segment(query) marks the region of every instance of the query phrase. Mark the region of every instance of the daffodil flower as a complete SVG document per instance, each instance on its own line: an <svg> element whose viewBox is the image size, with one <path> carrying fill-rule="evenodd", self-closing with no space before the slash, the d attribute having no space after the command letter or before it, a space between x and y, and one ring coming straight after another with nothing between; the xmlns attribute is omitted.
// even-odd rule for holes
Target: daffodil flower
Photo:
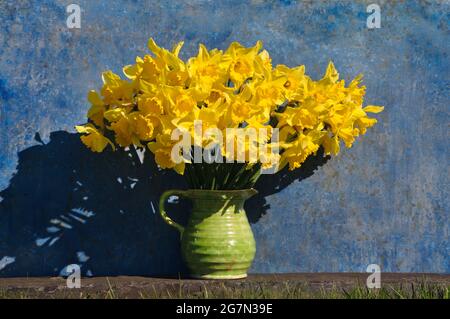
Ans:
<svg viewBox="0 0 450 319"><path fill-rule="evenodd" d="M335 65L330 61L321 79L313 80L306 74L304 65L289 67L282 64L273 66L269 52L263 49L260 40L253 47L246 47L237 42L232 42L226 50L212 49L200 44L196 55L184 61L179 56L184 42L178 42L171 51L158 46L152 38L148 42L149 53L135 59L134 63L123 67L124 78L108 70L102 73L103 86L99 92L92 90L88 93L89 109L87 113L88 124L75 127L81 135L81 141L94 152L102 152L109 144L114 150L116 145L122 147L134 145L147 148L154 154L156 163L162 168L173 169L183 175L188 160L184 158L181 162L174 161L172 151L177 141L172 140L172 134L176 129L186 132L194 145L205 148L216 142L225 142L227 129L240 129L246 131L267 129L267 134L251 142L247 141L239 147L237 139L232 139L234 151L227 150L224 143L221 148L224 159L234 161L239 158L245 162L245 169L253 170L259 162L263 168L270 168L275 161L279 170L288 165L290 170L299 168L308 157L323 147L325 154L337 155L340 151L340 144L351 147L360 135L365 134L378 120L367 115L381 113L384 107L372 105L363 106L366 87L361 84L363 76L358 76L347 85L340 77ZM279 130L279 142L271 141L275 129ZM219 136L202 134L210 128ZM198 132L195 125L202 122L203 131ZM252 157L255 152L259 154L259 158Z"/></svg>

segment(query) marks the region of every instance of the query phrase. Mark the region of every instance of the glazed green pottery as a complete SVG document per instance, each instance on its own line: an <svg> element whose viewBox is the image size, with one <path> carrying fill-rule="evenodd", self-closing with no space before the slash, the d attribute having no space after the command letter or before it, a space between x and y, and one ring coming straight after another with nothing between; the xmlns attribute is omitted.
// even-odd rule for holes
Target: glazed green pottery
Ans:
<svg viewBox="0 0 450 319"><path fill-rule="evenodd" d="M191 277L206 279L232 279L245 278L255 255L255 240L243 206L246 199L258 193L253 188L244 190L171 190L164 192L160 199L159 211L162 217L166 223L176 228L181 234L181 249L183 257L191 273ZM193 203L193 210L185 227L175 222L167 216L164 207L165 202L171 196L178 196L189 198Z"/></svg>

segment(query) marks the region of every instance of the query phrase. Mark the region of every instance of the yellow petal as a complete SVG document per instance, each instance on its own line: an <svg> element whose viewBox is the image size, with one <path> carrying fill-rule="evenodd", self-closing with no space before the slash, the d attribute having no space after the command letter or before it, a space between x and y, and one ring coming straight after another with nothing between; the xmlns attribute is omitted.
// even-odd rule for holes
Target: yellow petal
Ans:
<svg viewBox="0 0 450 319"><path fill-rule="evenodd" d="M110 85L116 83L121 80L119 76L111 71L109 70L102 73L102 79L104 84Z"/></svg>
<svg viewBox="0 0 450 319"><path fill-rule="evenodd" d="M87 117L94 122L97 126L102 127L103 127L104 123L103 122L105 107L102 105L92 105L90 109L88 111Z"/></svg>
<svg viewBox="0 0 450 319"><path fill-rule="evenodd" d="M185 167L185 163L183 162L180 163L175 165L174 168L174 169L178 174L183 175L184 173Z"/></svg>
<svg viewBox="0 0 450 319"><path fill-rule="evenodd" d="M134 80L137 76L139 68L138 65L134 64L136 65L128 65L124 67L123 68L123 72L128 79Z"/></svg>
<svg viewBox="0 0 450 319"><path fill-rule="evenodd" d="M148 42L148 47L154 54L158 56L162 50L156 43L153 38L150 38Z"/></svg>
<svg viewBox="0 0 450 319"><path fill-rule="evenodd" d="M110 122L115 122L122 118L125 114L125 112L123 109L119 108L115 108L107 111L104 113L104 117Z"/></svg>
<svg viewBox="0 0 450 319"><path fill-rule="evenodd" d="M379 106L369 105L362 109L366 112L373 113L379 113L383 111L384 109L384 107L383 106Z"/></svg>
<svg viewBox="0 0 450 319"><path fill-rule="evenodd" d="M327 69L323 79L327 79L333 83L335 83L339 78L339 74L336 69L332 61L330 61L327 67Z"/></svg>
<svg viewBox="0 0 450 319"><path fill-rule="evenodd" d="M78 133L85 134L92 133L94 129L92 125L90 124L86 124L88 125L79 126L75 126L75 128Z"/></svg>
<svg viewBox="0 0 450 319"><path fill-rule="evenodd" d="M90 149L94 152L102 152L109 143L115 151L115 146L109 139L104 136L91 124L89 124L82 126L77 126L75 127L78 132L86 135L80 137L81 141Z"/></svg>
<svg viewBox="0 0 450 319"><path fill-rule="evenodd" d="M178 56L180 51L183 45L184 45L184 41L180 41L173 49L172 52L177 58Z"/></svg>
<svg viewBox="0 0 450 319"><path fill-rule="evenodd" d="M90 90L88 94L88 101L93 105L102 105L104 104L103 101L99 95L95 90Z"/></svg>
<svg viewBox="0 0 450 319"><path fill-rule="evenodd" d="M330 138L329 136L325 136L323 142L324 151L326 155L332 154L333 155L337 155L339 152L340 148L339 141L337 137L334 137Z"/></svg>

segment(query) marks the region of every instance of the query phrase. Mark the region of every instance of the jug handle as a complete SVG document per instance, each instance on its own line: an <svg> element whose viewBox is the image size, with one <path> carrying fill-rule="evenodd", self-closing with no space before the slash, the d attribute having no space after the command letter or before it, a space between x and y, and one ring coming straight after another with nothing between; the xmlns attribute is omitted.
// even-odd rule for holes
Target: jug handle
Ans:
<svg viewBox="0 0 450 319"><path fill-rule="evenodd" d="M174 195L178 197L182 196L186 196L185 193L187 192L180 190L168 190L163 193L160 198L159 205L159 212L163 219L167 224L176 228L180 233L180 235L182 235L184 231L184 227L181 225L172 220L167 214L164 207L166 201L169 197Z"/></svg>

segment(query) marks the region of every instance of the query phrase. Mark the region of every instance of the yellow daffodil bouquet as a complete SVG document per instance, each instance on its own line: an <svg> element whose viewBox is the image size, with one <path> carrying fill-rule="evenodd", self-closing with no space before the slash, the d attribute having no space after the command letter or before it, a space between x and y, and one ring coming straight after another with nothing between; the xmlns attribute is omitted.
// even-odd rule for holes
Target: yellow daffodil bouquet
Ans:
<svg viewBox="0 0 450 319"><path fill-rule="evenodd" d="M275 173L286 167L292 170L299 168L306 159L323 147L325 154L337 155L342 141L346 147L351 147L356 138L376 123L376 119L368 117L368 113L380 113L384 107L370 105L363 108L364 87L360 75L346 86L331 61L322 79L315 81L306 75L304 65L291 68L285 65L273 66L269 54L258 40L254 47L247 48L235 41L224 51L217 49L209 50L201 44L197 55L184 62L179 56L183 43L179 43L170 51L160 47L151 38L147 44L152 53L135 59L137 63L123 67L124 78L108 70L102 74L103 86L99 92L89 91L88 99L92 105L87 114L88 124L75 127L80 134L82 142L94 152L103 152L108 146L114 150L118 147L148 148L161 169L173 169L180 174L184 174L190 187L194 189L226 190L251 188L263 171Z"/></svg>

